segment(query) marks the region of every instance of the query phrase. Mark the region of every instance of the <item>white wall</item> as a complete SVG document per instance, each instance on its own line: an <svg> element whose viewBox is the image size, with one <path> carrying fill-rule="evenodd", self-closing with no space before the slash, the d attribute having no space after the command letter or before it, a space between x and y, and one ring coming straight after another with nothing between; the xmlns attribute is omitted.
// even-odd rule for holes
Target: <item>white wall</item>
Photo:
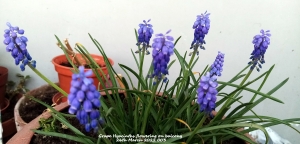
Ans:
<svg viewBox="0 0 300 144"><path fill-rule="evenodd" d="M223 74L220 80L226 81L246 65L253 49L252 38L262 29L271 29L271 43L265 56L266 62L263 66L263 72L276 63L275 68L263 90L267 91L286 78L290 78L287 84L273 95L284 101L284 105L268 100L255 109L258 114L284 118L300 117L299 109L300 95L300 79L299 75L300 69L300 21L299 0L288 0L284 1L274 0L260 0L242 1L238 0L216 1L191 0L187 1L181 0L142 1L136 0L127 1L107 0L91 0L87 1L69 0L36 1L32 0L0 0L0 29L4 30L6 27L5 23L8 22L25 30L25 36L29 38L28 49L32 56L37 62L37 68L45 75L53 81L57 81L57 76L50 59L63 52L56 45L54 34L58 35L61 39L68 38L72 44L79 42L86 46L93 54L98 52L86 33L91 33L102 45L108 54L115 62L115 67L119 72L123 73L117 64L122 63L135 68L134 61L130 52L130 48L136 49L133 29L138 27L142 20L151 18L155 33L165 32L171 28L173 37L183 36L176 48L182 53L188 50L193 37L192 25L198 15L208 10L211 14L211 28L206 38L206 51L200 51L199 62L194 71L201 71L205 65L212 63L219 50L225 53L225 66ZM9 80L16 80L14 74L21 71L15 64L10 54L5 52L5 45L0 44L0 64L9 68ZM300 141L300 135L286 127L279 126L274 128L278 133L293 143ZM24 73L33 76L29 87L34 88L46 83L27 68ZM169 79L174 79L178 73L173 71L177 71L180 65L176 64L170 72ZM253 72L252 78L262 73ZM147 57L148 65L152 57ZM257 89L257 84L252 87Z"/></svg>

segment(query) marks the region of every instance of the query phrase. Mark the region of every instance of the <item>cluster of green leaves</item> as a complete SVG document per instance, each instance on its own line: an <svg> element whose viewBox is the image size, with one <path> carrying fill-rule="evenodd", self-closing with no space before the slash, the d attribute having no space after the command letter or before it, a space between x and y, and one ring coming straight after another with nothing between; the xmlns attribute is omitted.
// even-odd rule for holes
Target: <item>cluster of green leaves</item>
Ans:
<svg viewBox="0 0 300 144"><path fill-rule="evenodd" d="M17 73L16 76L16 77L19 78L19 81L17 85L16 82L12 81L8 81L6 85L6 93L9 98L10 101L12 99L19 94L24 94L30 90L27 88L26 87L26 83L31 77L28 75L25 76L21 74Z"/></svg>
<svg viewBox="0 0 300 144"><path fill-rule="evenodd" d="M220 109L214 118L210 119L205 113L199 112L199 105L195 101L197 94L197 90L201 76L211 69L207 65L201 73L194 74L193 69L197 62L198 58L194 60L196 52L194 52L189 62L186 59L186 52L183 56L174 48L174 52L181 67L179 75L173 84L159 82L155 85L152 84L153 80L147 76L152 73L153 69L152 63L147 64L149 68L146 76L143 75L145 50L137 55L131 49L138 71L121 63L117 64L124 70L126 77L120 77L111 64L104 50L98 41L89 35L91 39L103 57L113 86L107 89L102 76L104 73L90 55L86 48L80 44L76 44L76 49L84 58L87 61L99 80L104 89L100 90L105 93L101 98L101 116L105 121L104 125L99 126L98 133L104 135L130 135L128 134L137 135L164 135L166 134L179 135L183 136L166 139L165 143L176 143L180 142L193 143L220 143L233 137L237 137L250 143L255 143L243 134L258 129L263 131L268 141L269 137L264 127L282 124L292 128L299 133L300 132L291 126L290 123L296 123L300 118L289 119L281 120L273 117L257 115L252 109L266 99L272 100L276 102L283 103L282 101L272 96L271 95L284 85L288 80L288 78L276 85L268 92L261 92L262 88L265 84L274 67L271 68L252 80L248 80L252 70L245 74L245 71L249 69L248 65L227 82L219 81L218 92L218 99L216 106ZM90 138L68 123L64 116L70 116L61 113L40 101L33 98L37 101L41 102L53 112L53 117L65 125L77 135L70 135L35 130L36 133L60 137L84 143L116 143L116 139L96 138ZM241 102L241 95L242 91L247 91L253 94L252 99L248 102ZM260 84L259 88L255 89L248 87L260 79L264 79ZM71 59L66 52L65 48L57 36L56 37L63 49L69 62L72 63ZM221 91L226 87L233 87L234 91L228 92ZM174 60L169 63L168 69L177 61ZM120 79L125 87L121 87L117 80ZM133 79L138 79L138 84L134 86ZM236 103L239 105L234 108L230 107ZM244 115L250 111L254 115ZM239 80L243 81L239 84L234 84ZM75 73L78 69L73 64ZM246 130L240 128L250 127ZM180 38L179 36L175 43L176 44Z"/></svg>

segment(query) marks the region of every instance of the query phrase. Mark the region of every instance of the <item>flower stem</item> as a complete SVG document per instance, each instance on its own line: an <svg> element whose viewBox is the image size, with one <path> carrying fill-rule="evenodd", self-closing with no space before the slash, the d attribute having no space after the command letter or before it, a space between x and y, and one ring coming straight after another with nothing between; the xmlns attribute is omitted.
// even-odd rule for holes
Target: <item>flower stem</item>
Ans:
<svg viewBox="0 0 300 144"><path fill-rule="evenodd" d="M144 57L146 49L146 45L143 45L142 51L142 55L140 60L139 73L139 77L142 78L144 77L142 77L143 71L143 67ZM141 85L139 81L138 86L138 90L140 90L140 87Z"/></svg>
<svg viewBox="0 0 300 144"><path fill-rule="evenodd" d="M190 69L193 61L197 52L197 50L194 50L191 58L189 63L188 68Z"/></svg>
<svg viewBox="0 0 300 144"><path fill-rule="evenodd" d="M194 49L192 56L189 62L188 69L188 70L182 69L183 73L183 77L185 80L188 76L189 72L189 68L190 69L194 59L197 52L197 48L196 50ZM184 83L181 83L179 87L179 90L182 88ZM180 91L176 92L179 93L179 92Z"/></svg>
<svg viewBox="0 0 300 144"><path fill-rule="evenodd" d="M207 115L204 115L199 123L192 133L189 137L187 141L185 142L188 143L189 143L191 139L192 139L195 134L202 126L207 117L205 116Z"/></svg>
<svg viewBox="0 0 300 144"><path fill-rule="evenodd" d="M141 132L142 135L145 135L145 130L148 117L150 109L153 103L154 99L154 98L156 95L156 91L158 87L159 83L159 81L154 87L152 93L152 94L147 107L144 115L142 127Z"/></svg>
<svg viewBox="0 0 300 144"><path fill-rule="evenodd" d="M250 69L246 76L245 76L243 80L240 84L241 87L249 77L251 74L253 70Z"/></svg>
<svg viewBox="0 0 300 144"><path fill-rule="evenodd" d="M239 86L242 86L244 84L251 74L253 70L250 69L242 81ZM228 100L229 101L226 101L225 105L226 105L233 100L234 95L238 92L237 90L237 92L233 93Z"/></svg>
<svg viewBox="0 0 300 144"><path fill-rule="evenodd" d="M56 89L58 91L65 96L68 96L68 94L58 86L52 82L41 73L29 63L28 66L40 77L50 85Z"/></svg>
<svg viewBox="0 0 300 144"><path fill-rule="evenodd" d="M192 106L188 105L187 110L187 122L190 123L191 119L191 107ZM195 57L197 51L195 50L194 50L191 58L188 66L188 69L191 69L191 66ZM183 76L186 77L187 77L188 73L188 72Z"/></svg>

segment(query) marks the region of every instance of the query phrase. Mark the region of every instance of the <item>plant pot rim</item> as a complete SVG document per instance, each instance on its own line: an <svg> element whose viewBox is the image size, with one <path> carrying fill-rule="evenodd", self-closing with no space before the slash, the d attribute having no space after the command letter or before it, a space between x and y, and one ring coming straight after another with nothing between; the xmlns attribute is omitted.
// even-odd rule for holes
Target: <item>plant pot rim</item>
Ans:
<svg viewBox="0 0 300 144"><path fill-rule="evenodd" d="M58 104L62 103L62 99L65 98L65 96L59 92L57 92L57 93L53 95L52 99L52 103L54 104ZM66 97L66 98L67 98L68 97Z"/></svg>
<svg viewBox="0 0 300 144"><path fill-rule="evenodd" d="M8 73L8 69L6 67L2 66L0 66L0 74L2 74L2 72L7 73Z"/></svg>
<svg viewBox="0 0 300 144"><path fill-rule="evenodd" d="M62 103L61 100L61 99L65 97L64 95L59 92L55 94L52 98L52 103L54 104L58 104ZM122 93L126 96L125 90L118 90L118 93ZM106 95L105 91L101 91L100 94L102 96L106 96ZM114 93L110 90L108 90L108 93L110 94Z"/></svg>
<svg viewBox="0 0 300 144"><path fill-rule="evenodd" d="M57 67L64 69L71 69L69 67L63 66L57 63L56 60L60 58L64 58L65 57L66 59L66 55L64 54L60 54L62 55L58 55L53 58L51 62ZM93 57L99 57L103 58L103 62L104 60L103 56L95 54L89 54ZM114 63L114 61L110 58L108 58L109 61L112 66ZM85 70L89 70L91 68L85 68ZM80 55L78 52L76 55ZM106 69L106 67L101 68L104 69Z"/></svg>
<svg viewBox="0 0 300 144"><path fill-rule="evenodd" d="M3 103L1 103L5 105L0 107L1 109L1 113L4 113L7 108L9 107L10 103L10 101L6 98L4 98L4 102Z"/></svg>
<svg viewBox="0 0 300 144"><path fill-rule="evenodd" d="M15 106L14 109L14 115L16 126L17 131L20 131L27 123L28 125L28 123L24 121L20 115L20 114L19 110L20 106L25 99L26 97L23 95L18 101Z"/></svg>

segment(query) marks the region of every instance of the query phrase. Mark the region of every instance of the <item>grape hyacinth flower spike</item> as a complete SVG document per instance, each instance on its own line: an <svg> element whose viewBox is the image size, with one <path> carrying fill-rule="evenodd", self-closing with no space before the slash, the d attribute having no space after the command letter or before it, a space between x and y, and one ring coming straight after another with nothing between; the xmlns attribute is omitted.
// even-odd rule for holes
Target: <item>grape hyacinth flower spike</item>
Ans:
<svg viewBox="0 0 300 144"><path fill-rule="evenodd" d="M170 56L174 53L174 42L173 44L174 38L171 36L167 35L168 34L172 31L170 30L166 32L166 35L165 35L161 33L160 34L156 34L156 38L153 41L152 47L153 49L152 53L153 61L153 73L151 77L155 79L154 80L153 85L155 85L158 81L163 80L163 82L166 82L168 80L166 76L166 75L170 74L168 73L168 69L167 67L170 60Z"/></svg>
<svg viewBox="0 0 300 144"><path fill-rule="evenodd" d="M98 124L104 122L100 116L99 107L101 106L100 99L101 95L100 95L99 91L97 91L96 87L93 83L93 78L87 78L93 74L92 70L90 70L86 72L84 72L84 66L80 66L79 68L79 72L77 75L76 73L72 75L72 80L71 84L70 93L68 96L68 103L70 104L69 113L72 114L76 114L77 119L80 121L80 124L85 125L85 129L88 133L93 128L95 132L98 128Z"/></svg>
<svg viewBox="0 0 300 144"><path fill-rule="evenodd" d="M218 76L221 76L221 73L223 69L224 55L223 53L219 52L214 62L211 66L210 72L207 72L206 75L204 75L201 77L199 86L197 90L197 102L200 106L200 111L203 112L203 111L208 114L211 114L211 110L215 110L215 104L217 97L218 92L216 88L218 86L217 79Z"/></svg>
<svg viewBox="0 0 300 144"><path fill-rule="evenodd" d="M191 45L190 49L193 49L194 51L188 54L191 56L192 54L193 53L197 52L197 56L199 54L198 47L201 49L205 50L205 46L204 48L203 44L207 44L206 43L204 39L206 34L207 35L210 28L210 21L209 17L210 13L207 13L207 10L204 14L198 15L196 21L194 22L193 29L195 29L194 32L194 38Z"/></svg>
<svg viewBox="0 0 300 144"><path fill-rule="evenodd" d="M147 21L143 20L144 23L139 24L138 35L138 41L136 45L138 46L142 45L142 48L141 48L134 53L140 53L138 52L144 51L146 52L146 56L147 55L151 53L146 49L150 47L149 43L151 38L153 34L153 30L152 27L154 27L150 24L148 23L152 20L150 19Z"/></svg>
<svg viewBox="0 0 300 144"><path fill-rule="evenodd" d="M12 56L15 60L15 64L18 65L20 64L20 67L21 71L24 71L26 65L31 64L35 69L36 65L36 61L34 60L32 60L32 58L28 52L27 47L27 41L28 41L27 37L23 36L18 36L18 34L21 35L25 34L23 29L19 29L19 27L15 26L14 28L8 21L6 24L9 28L4 30L4 39L3 43L8 46L6 46L6 51L11 53ZM21 65L20 63L21 61Z"/></svg>
<svg viewBox="0 0 300 144"><path fill-rule="evenodd" d="M254 49L251 54L251 58L250 56L251 61L247 64L249 64L253 65L250 68L252 71L255 67L258 72L262 67L261 65L265 63L264 56L265 53L270 43L270 37L269 39L270 35L271 37L270 30L264 31L265 30L261 30L260 33L262 33L255 36L254 37L252 42L254 45ZM257 66L258 64L258 68Z"/></svg>
<svg viewBox="0 0 300 144"><path fill-rule="evenodd" d="M217 80L217 76L215 75L211 76L210 72L207 72L205 76L204 74L201 78L199 87L197 90L197 103L199 104L200 108L199 110L208 114L210 114L212 110L215 110L215 104L217 97L218 92L216 89L216 88L218 85Z"/></svg>
<svg viewBox="0 0 300 144"><path fill-rule="evenodd" d="M217 56L214 62L211 66L211 68L210 72L211 76L214 75L221 76L221 73L223 70L224 54L219 51Z"/></svg>

